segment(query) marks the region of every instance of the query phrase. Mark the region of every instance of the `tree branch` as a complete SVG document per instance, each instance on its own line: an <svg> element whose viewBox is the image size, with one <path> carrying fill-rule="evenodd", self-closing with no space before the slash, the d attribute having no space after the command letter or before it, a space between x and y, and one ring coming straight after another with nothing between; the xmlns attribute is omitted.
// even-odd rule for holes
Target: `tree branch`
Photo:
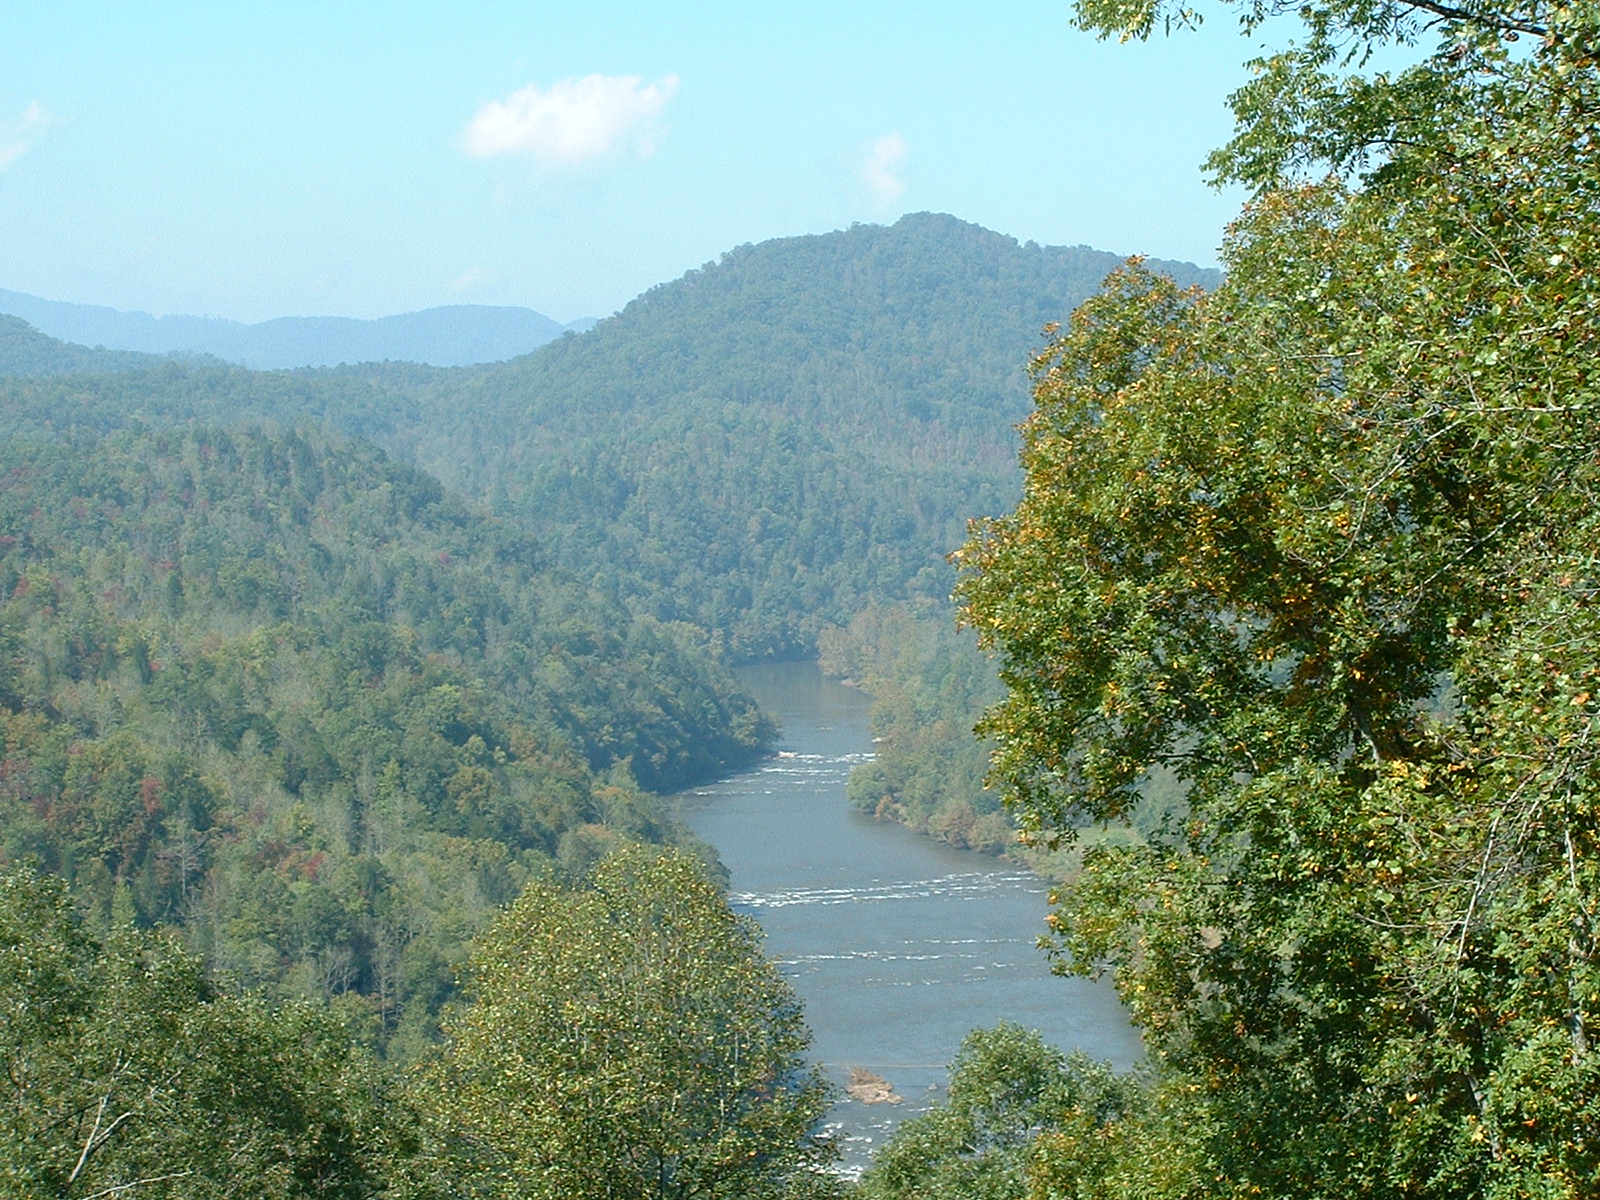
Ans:
<svg viewBox="0 0 1600 1200"><path fill-rule="evenodd" d="M141 1186L188 1177L194 1174L193 1168L159 1176L149 1177L123 1184L117 1184L86 1196L83 1200L102 1200L106 1197L117 1195Z"/></svg>
<svg viewBox="0 0 1600 1200"><path fill-rule="evenodd" d="M1405 0L1408 7L1428 12L1443 19L1481 26L1506 32L1514 32L1543 38L1550 36L1548 27L1531 22L1455 6L1431 0Z"/></svg>

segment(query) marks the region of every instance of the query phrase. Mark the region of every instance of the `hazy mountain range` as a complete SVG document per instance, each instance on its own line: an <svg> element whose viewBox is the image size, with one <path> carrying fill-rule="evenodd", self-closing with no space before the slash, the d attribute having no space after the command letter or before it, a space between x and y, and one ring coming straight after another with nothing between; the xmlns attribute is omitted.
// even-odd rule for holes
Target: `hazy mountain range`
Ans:
<svg viewBox="0 0 1600 1200"><path fill-rule="evenodd" d="M844 623L871 603L946 596L953 579L945 555L964 538L967 518L1010 508L1020 482L1014 426L1029 408L1028 358L1043 346L1042 327L1065 318L1123 260L1102 250L1028 244L947 215L922 213L895 222L743 246L642 295L587 333L555 340L511 361L453 368L379 361L307 372L250 371L201 357L166 359L65 344L0 316L0 424L28 436L186 421L317 426L369 440L435 476L452 492L533 532L553 563L664 622L685 622L710 634L732 661L814 654L820 628ZM1221 275L1189 264L1150 262L1182 283L1215 286Z"/></svg>
<svg viewBox="0 0 1600 1200"><path fill-rule="evenodd" d="M1086 247L1035 246L945 215L742 246L647 292L592 329L506 361L450 367L395 360L431 356L416 343L362 342L286 360L361 359L349 366L263 370L231 364L225 334L318 324L285 320L255 327L97 311L145 338L119 337L110 324L71 331L91 349L0 312L0 737L9 785L0 787L0 864L27 859L73 877L80 901L106 923L125 900L143 922L172 924L233 978L280 996L338 992L396 1062L426 1051L465 941L530 878L575 877L619 838L670 840L681 831L642 791L680 788L759 751L772 729L724 671L725 664L815 656L826 639L877 637L902 662L920 652L909 612L943 623L966 520L1011 509L1021 486L1014 426L1030 409L1028 358L1121 259ZM928 729L931 741L888 745L872 803L966 844L1009 844L1009 827L974 800L958 756L975 713L934 714L909 702L884 719ZM926 669L929 696L971 695L942 661ZM1166 262L1178 281L1213 287L1217 272ZM371 334L397 319L322 325ZM454 325L470 308L414 315ZM151 341L150 327L205 335Z"/></svg>
<svg viewBox="0 0 1600 1200"><path fill-rule="evenodd" d="M68 303L0 289L0 312L23 318L39 331L66 342L121 351L204 354L253 368L272 369L387 361L407 361L439 366L460 366L504 360L526 354L569 331L583 331L595 324L593 318L562 324L531 309L509 306L453 305L368 320L339 317L283 317L252 325L220 318L174 315L160 317L102 306Z"/></svg>

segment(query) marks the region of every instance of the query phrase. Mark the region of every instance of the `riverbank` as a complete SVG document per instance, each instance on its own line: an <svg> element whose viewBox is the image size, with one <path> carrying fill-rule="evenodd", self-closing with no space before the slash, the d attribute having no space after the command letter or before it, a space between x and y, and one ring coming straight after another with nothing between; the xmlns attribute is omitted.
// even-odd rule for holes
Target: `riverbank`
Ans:
<svg viewBox="0 0 1600 1200"><path fill-rule="evenodd" d="M731 901L763 924L767 949L796 986L814 1034L813 1055L843 1097L833 1113L847 1165L861 1166L891 1129L943 1097L948 1065L969 1030L1008 1019L1039 1031L1049 1042L1127 1067L1140 1057L1139 1043L1108 984L1054 977L1036 945L1046 910L1045 886L1032 873L1003 860L943 846L900 826L875 821L851 807L844 793L850 770L873 759L868 696L823 677L814 663L740 668L740 678L782 727L779 752L758 767L674 798L681 817L694 833L715 848L729 871ZM851 1067L891 1081L900 1105L850 1099Z"/></svg>

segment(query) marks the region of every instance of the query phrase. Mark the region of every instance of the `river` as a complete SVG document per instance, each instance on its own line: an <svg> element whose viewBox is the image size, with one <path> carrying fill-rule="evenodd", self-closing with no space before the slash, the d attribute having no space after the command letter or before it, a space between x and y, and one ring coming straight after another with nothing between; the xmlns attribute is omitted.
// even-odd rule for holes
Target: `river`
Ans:
<svg viewBox="0 0 1600 1200"><path fill-rule="evenodd" d="M814 1038L813 1055L842 1093L852 1067L881 1074L904 1100L897 1105L842 1100L833 1114L846 1168L857 1171L899 1121L924 1111L943 1096L950 1063L967 1031L1008 1020L1037 1031L1049 1042L1127 1067L1140 1056L1139 1041L1108 984L1051 975L1036 938L1044 931L1045 891L1036 877L985 855L951 849L896 825L875 822L848 806L844 786L851 767L871 757L867 695L824 678L814 664L775 664L741 669L741 680L783 728L778 754L751 770L677 796L681 816L697 835L715 847L730 872L732 904L758 919L766 934L766 948L800 993Z"/></svg>

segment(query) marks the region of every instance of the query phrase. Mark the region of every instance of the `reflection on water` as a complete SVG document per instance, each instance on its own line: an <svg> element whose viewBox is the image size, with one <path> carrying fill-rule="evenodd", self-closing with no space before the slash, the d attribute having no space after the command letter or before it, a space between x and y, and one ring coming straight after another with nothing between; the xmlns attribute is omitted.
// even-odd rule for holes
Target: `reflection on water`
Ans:
<svg viewBox="0 0 1600 1200"><path fill-rule="evenodd" d="M885 1076L905 1101L897 1107L843 1100L835 1111L848 1165L859 1167L897 1122L926 1109L943 1094L949 1064L967 1031L1007 1020L1038 1030L1050 1042L1128 1067L1139 1055L1139 1043L1108 986L1052 976L1036 941L1044 931L1045 891L1034 876L985 856L954 850L852 811L844 796L850 767L871 757L867 696L822 678L812 664L780 664L746 669L740 677L785 730L779 754L748 772L678 797L682 816L697 834L716 847L732 876L731 901L756 918L767 934L766 949L798 988L814 1035L813 1054L841 1091L852 1067Z"/></svg>

